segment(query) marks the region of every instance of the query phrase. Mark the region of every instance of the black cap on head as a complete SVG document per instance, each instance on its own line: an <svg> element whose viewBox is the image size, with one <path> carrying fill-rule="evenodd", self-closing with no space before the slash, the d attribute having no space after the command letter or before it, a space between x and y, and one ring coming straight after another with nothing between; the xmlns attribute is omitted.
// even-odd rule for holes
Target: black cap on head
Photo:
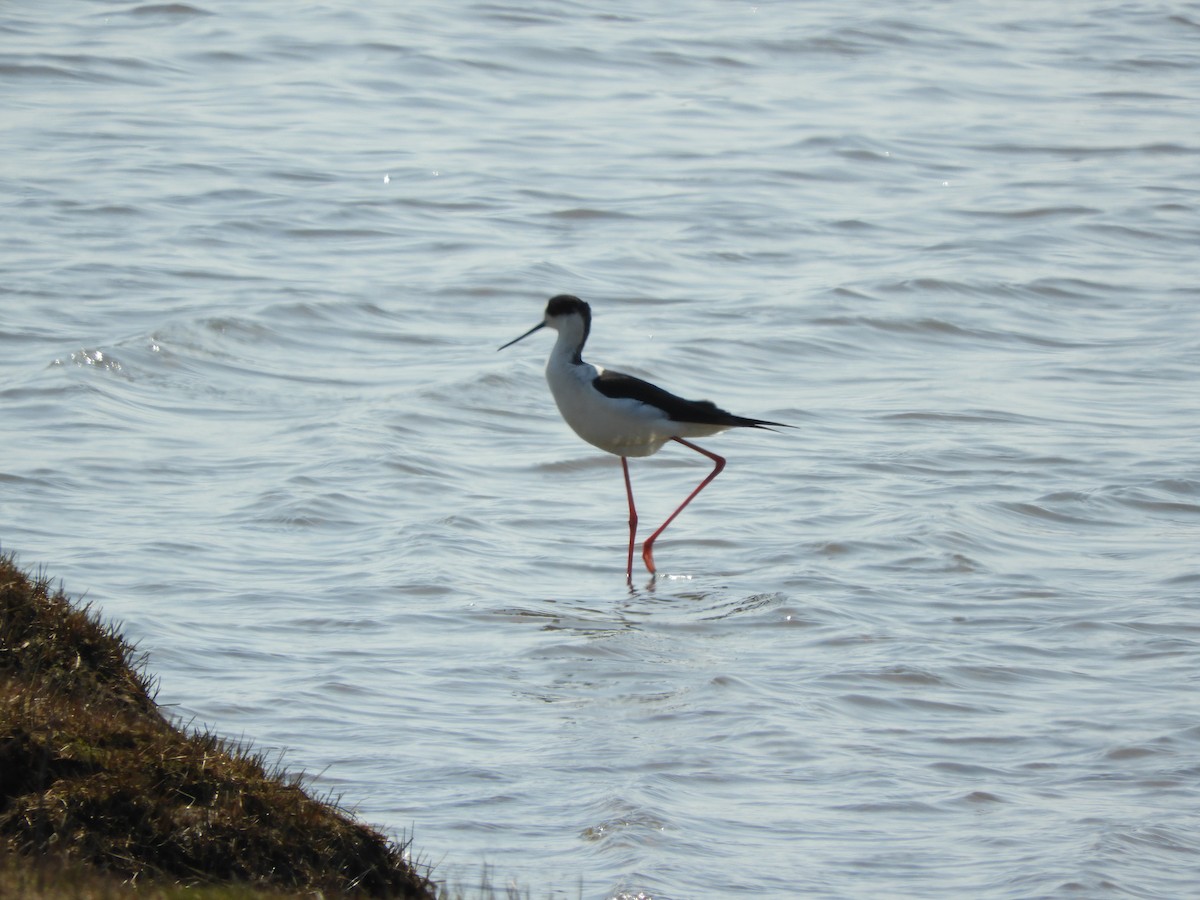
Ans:
<svg viewBox="0 0 1200 900"><path fill-rule="evenodd" d="M553 317L574 314L578 314L590 321L590 306L584 301L572 295L562 294L550 299L546 309L546 316Z"/></svg>

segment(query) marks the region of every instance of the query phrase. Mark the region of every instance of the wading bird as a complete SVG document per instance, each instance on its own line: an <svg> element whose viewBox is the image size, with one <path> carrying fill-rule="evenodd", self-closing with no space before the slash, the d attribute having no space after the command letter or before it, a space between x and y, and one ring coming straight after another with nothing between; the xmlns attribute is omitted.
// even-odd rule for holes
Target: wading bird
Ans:
<svg viewBox="0 0 1200 900"><path fill-rule="evenodd" d="M649 456L659 451L667 441L674 441L711 459L714 468L644 544L642 558L651 575L656 574L652 545L678 515L723 469L727 460L690 442L687 438L711 436L733 427L765 428L790 426L775 422L737 416L723 410L708 400L689 401L636 377L586 363L581 355L590 331L591 311L589 304L571 295L558 295L549 300L543 320L527 332L497 349L503 350L546 326L557 331L557 338L546 367L546 377L561 414L569 426L585 441L621 458L629 507L629 544L627 560L627 580L632 583L632 569L638 519L629 474L627 458Z"/></svg>

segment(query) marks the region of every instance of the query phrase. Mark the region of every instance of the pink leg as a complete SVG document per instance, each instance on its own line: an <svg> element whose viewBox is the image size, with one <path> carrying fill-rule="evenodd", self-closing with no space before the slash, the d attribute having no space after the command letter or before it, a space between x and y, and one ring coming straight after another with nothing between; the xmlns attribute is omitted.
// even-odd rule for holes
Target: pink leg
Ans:
<svg viewBox="0 0 1200 900"><path fill-rule="evenodd" d="M671 515L649 538L644 544L642 556L645 564L651 574L655 574L655 569L652 551L652 546L654 542L674 520L679 514L724 468L726 460L718 455L704 449L681 438L676 437L672 439L697 452L706 456L714 462L714 468L710 473L689 495Z"/></svg>
<svg viewBox="0 0 1200 900"><path fill-rule="evenodd" d="M633 497L627 461L626 457L620 457L623 469L629 507L629 524L630 530L627 563L627 581L632 583L632 563L638 519Z"/></svg>

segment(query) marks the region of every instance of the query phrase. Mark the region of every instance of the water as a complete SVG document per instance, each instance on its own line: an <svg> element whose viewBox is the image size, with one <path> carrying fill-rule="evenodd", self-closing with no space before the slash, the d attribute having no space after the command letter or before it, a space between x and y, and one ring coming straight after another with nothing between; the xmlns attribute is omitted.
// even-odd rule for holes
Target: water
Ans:
<svg viewBox="0 0 1200 900"><path fill-rule="evenodd" d="M1196 449L1200 368L1200 4L690 4L464 3L415 6L213 2L150 5L79 2L0 12L0 310L0 545L82 593L140 644L174 714L275 753L376 826L413 834L415 851L452 885L514 881L533 897L1182 897L1200 880L1200 741L1195 674L1200 663L1200 471ZM741 413L795 423L793 433L734 433L705 442L730 464L657 545L661 580L624 585L625 497L618 463L577 440L559 420L540 372L551 340L543 333L499 354L560 291L590 299L597 315L588 355ZM631 465L644 523L659 521L706 472L705 460L671 449Z"/></svg>

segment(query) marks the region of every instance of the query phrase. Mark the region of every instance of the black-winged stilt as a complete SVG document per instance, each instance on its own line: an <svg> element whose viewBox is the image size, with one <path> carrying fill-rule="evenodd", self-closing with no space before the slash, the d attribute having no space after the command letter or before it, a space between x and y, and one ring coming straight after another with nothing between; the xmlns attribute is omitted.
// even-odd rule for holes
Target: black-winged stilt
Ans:
<svg viewBox="0 0 1200 900"><path fill-rule="evenodd" d="M708 400L689 401L636 377L586 363L581 355L590 330L591 312L589 304L569 294L550 298L542 321L527 332L497 349L502 350L547 326L557 331L557 338L546 367L546 377L561 414L573 430L587 442L621 458L628 499L630 535L627 562L627 580L632 581L632 564L638 518L632 492L627 457L647 457L659 451L668 440L677 442L711 459L714 468L644 544L642 558L651 575L655 574L652 545L677 516L725 467L725 459L684 439L712 435L733 427L767 428L771 426L788 427L782 423L737 416L723 410Z"/></svg>

